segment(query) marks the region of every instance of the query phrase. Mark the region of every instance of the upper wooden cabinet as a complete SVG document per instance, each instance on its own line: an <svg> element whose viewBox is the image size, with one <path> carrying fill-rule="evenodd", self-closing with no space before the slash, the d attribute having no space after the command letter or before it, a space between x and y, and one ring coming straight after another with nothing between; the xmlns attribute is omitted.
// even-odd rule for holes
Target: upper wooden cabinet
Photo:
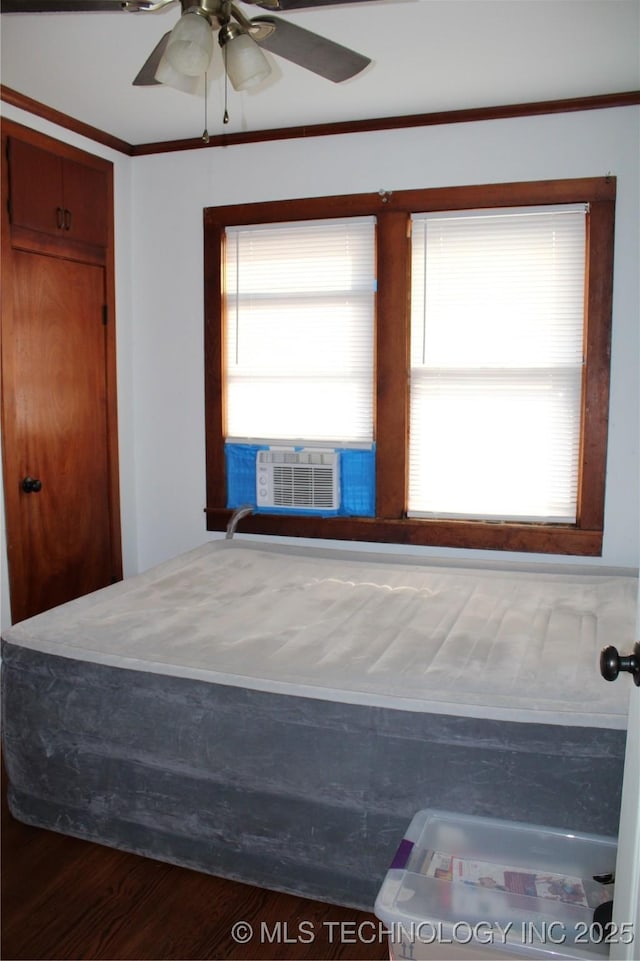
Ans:
<svg viewBox="0 0 640 961"><path fill-rule="evenodd" d="M25 141L10 136L8 145L10 205L11 226L47 235L58 240L103 247L108 245L108 201L107 176L104 170L49 151Z"/></svg>

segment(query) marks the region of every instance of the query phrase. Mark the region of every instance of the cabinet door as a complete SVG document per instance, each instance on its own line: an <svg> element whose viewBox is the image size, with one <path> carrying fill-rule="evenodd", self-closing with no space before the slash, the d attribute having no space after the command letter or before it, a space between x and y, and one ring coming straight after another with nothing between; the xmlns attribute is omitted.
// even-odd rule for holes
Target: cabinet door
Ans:
<svg viewBox="0 0 640 961"><path fill-rule="evenodd" d="M53 153L17 139L11 138L9 144L10 204L12 225L46 233L59 234L64 226L63 199L62 159Z"/></svg>
<svg viewBox="0 0 640 961"><path fill-rule="evenodd" d="M76 161L11 137L9 151L10 171L11 225L56 237L61 242L68 241L102 247L108 245L108 220L109 200L107 174L103 169Z"/></svg>
<svg viewBox="0 0 640 961"><path fill-rule="evenodd" d="M104 247L107 243L108 205L107 178L104 171L65 158L63 162L63 194L65 214L64 226L70 239Z"/></svg>

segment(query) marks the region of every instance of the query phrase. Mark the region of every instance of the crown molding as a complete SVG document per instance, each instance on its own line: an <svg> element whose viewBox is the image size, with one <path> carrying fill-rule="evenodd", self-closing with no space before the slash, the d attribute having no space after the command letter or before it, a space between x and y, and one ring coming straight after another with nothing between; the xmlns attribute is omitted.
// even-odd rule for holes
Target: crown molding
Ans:
<svg viewBox="0 0 640 961"><path fill-rule="evenodd" d="M5 102L64 128L117 151L132 156L134 149L133 145L104 131L76 119L47 105L26 96L4 85L0 85L0 99Z"/></svg>
<svg viewBox="0 0 640 961"><path fill-rule="evenodd" d="M134 145L80 121L5 86L0 84L0 99L17 107L120 152L132 157L153 154L282 140L403 129L417 127L453 124L603 109L640 104L640 90L556 100L452 110L383 118L287 127L212 136L206 143L200 138L167 141Z"/></svg>

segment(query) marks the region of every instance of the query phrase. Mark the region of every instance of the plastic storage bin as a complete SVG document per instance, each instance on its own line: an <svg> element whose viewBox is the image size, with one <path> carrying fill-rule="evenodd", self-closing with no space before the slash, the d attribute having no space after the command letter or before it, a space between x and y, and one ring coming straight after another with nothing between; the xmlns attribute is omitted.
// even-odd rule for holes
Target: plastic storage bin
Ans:
<svg viewBox="0 0 640 961"><path fill-rule="evenodd" d="M612 898L613 886L594 881L594 875L614 874L617 840L607 837L572 833L548 827L428 810L417 813L402 840L376 899L375 914L387 928L391 959L460 959L590 959L608 958L611 938L633 939L633 931L612 931L593 921L594 906Z"/></svg>

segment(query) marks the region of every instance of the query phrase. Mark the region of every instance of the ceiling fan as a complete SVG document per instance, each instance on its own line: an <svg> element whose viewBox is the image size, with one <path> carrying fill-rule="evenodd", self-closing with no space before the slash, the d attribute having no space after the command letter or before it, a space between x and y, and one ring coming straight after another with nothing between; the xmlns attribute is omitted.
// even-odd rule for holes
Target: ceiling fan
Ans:
<svg viewBox="0 0 640 961"><path fill-rule="evenodd" d="M246 90L262 82L272 70L262 49L305 68L322 77L337 83L355 76L371 62L368 57L279 17L262 15L248 19L232 0L1 0L0 9L2 13L71 12L123 10L136 13L156 11L180 1L181 15L174 28L162 37L132 82L136 86L147 86L161 83L194 93L201 77L207 73L213 56L215 30L222 52L226 74L235 90ZM269 11L286 11L306 7L324 6L359 0L242 0Z"/></svg>

